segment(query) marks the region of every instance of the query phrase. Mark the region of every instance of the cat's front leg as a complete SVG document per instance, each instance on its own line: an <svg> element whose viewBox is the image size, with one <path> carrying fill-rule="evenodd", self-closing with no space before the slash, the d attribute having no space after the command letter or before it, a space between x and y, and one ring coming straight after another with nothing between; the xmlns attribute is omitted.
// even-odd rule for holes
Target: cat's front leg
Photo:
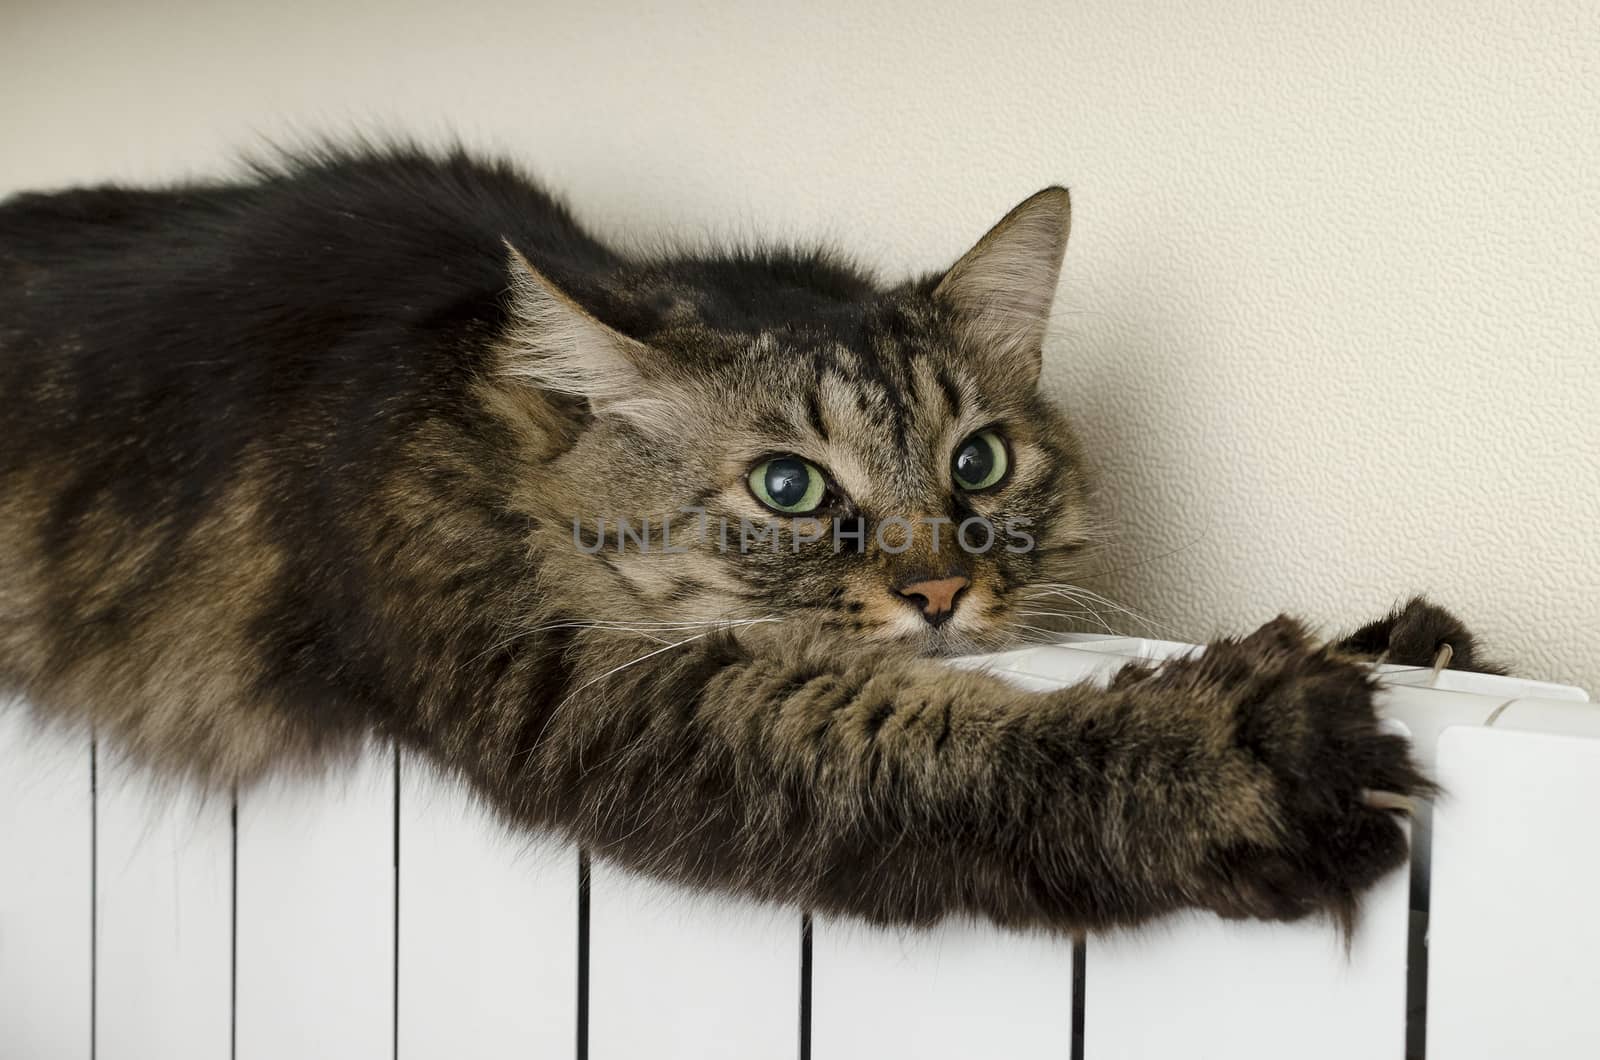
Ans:
<svg viewBox="0 0 1600 1060"><path fill-rule="evenodd" d="M672 880L885 923L923 925L953 914L980 915L1005 925L1077 930L1136 923L1182 907L1200 907L1231 916L1291 919L1322 911L1348 922L1362 890L1406 859L1405 833L1387 805L1427 789L1402 738L1380 731L1369 673L1360 662L1314 645L1299 626L1284 618L1243 639L1215 642L1201 657L1123 671L1109 689L1082 684L1048 693L1023 691L991 675L959 671L932 660L841 645L760 629L618 668L602 656L583 663L604 675L579 684L516 757L521 769L494 801L536 809L536 823L557 827L596 854Z"/></svg>
<svg viewBox="0 0 1600 1060"><path fill-rule="evenodd" d="M1347 926L1352 922L1360 893L1405 860L1407 848L1397 812L1413 796L1429 794L1433 786L1414 768L1405 739L1381 730L1373 702L1374 682L1366 667L1338 651L1317 646L1298 623L1282 617L1243 639L1217 641L1198 657L1175 660L1156 669L1129 667L1112 685L1133 697L1131 709L1146 710L1165 702L1183 724L1213 727L1203 744L1218 754L1201 768L1228 781L1190 831L1206 833L1208 851L1194 873L1196 903L1226 916L1289 920L1321 911Z"/></svg>

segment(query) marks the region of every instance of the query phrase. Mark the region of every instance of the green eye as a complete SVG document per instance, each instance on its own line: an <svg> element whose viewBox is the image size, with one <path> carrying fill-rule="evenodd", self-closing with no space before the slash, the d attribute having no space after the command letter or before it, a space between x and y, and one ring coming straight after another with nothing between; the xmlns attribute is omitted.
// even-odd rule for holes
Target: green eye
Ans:
<svg viewBox="0 0 1600 1060"><path fill-rule="evenodd" d="M791 515L806 514L816 510L822 504L827 491L826 478L817 467L795 456L782 456L763 461L750 471L747 481L752 492L761 503L776 512Z"/></svg>
<svg viewBox="0 0 1600 1060"><path fill-rule="evenodd" d="M1009 468L1008 450L1002 438L994 430L983 430L969 437L958 446L952 457L951 467L954 480L959 487L969 492L988 489L1000 483L1007 475Z"/></svg>

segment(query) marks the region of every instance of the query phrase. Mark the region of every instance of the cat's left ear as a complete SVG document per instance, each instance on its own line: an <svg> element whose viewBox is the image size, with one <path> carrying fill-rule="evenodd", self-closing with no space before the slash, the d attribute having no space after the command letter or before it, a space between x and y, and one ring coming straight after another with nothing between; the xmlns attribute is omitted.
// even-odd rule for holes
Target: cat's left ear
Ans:
<svg viewBox="0 0 1600 1060"><path fill-rule="evenodd" d="M969 345L982 352L990 367L1011 382L1030 388L1037 384L1042 362L1042 346L1070 229L1070 201L1067 189L1055 185L1040 191L1015 207L946 272L933 291L933 296L956 310Z"/></svg>
<svg viewBox="0 0 1600 1060"><path fill-rule="evenodd" d="M669 431L678 426L684 404L668 381L665 355L648 345L624 335L605 324L558 287L507 241L511 321L501 367L503 375L544 389L585 399L596 416L620 416L648 429Z"/></svg>

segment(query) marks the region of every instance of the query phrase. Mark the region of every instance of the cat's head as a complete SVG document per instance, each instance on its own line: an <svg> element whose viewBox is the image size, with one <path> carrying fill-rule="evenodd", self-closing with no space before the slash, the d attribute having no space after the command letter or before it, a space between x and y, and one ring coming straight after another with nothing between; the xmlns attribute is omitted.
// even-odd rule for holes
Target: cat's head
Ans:
<svg viewBox="0 0 1600 1060"><path fill-rule="evenodd" d="M724 619L811 622L863 639L900 641L929 652L966 651L1008 644L1049 609L1034 587L1064 580L1090 533L1085 481L1074 439L1057 411L1038 392L1042 345L1069 229L1069 195L1050 187L1017 206L952 267L938 275L887 289L839 265L778 254L668 261L619 276L604 323L512 251L514 321L502 361L505 376L573 399L587 414L577 438L533 483L551 584L583 618L656 631L669 643Z"/></svg>

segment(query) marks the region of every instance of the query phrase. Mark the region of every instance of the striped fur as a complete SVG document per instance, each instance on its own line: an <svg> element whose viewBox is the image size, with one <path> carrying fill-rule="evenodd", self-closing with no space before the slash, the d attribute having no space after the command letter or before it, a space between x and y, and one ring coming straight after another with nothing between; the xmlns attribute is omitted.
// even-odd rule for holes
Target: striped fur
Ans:
<svg viewBox="0 0 1600 1060"><path fill-rule="evenodd" d="M548 195L507 164L401 148L326 150L259 166L242 180L147 190L105 187L14 197L0 214L0 677L50 721L92 725L108 747L203 785L248 785L279 769L320 767L369 739L395 740L466 779L509 822L579 841L599 855L673 880L887 922L928 922L953 913L1064 930L1137 921L1183 905L1272 918L1352 911L1359 891L1405 857L1401 829L1362 793L1422 789L1399 738L1378 733L1365 673L1285 620L1194 661L1125 674L1114 687L1033 695L927 657L1012 643L1036 586L1067 582L1094 531L1078 442L1034 386L1068 225L1066 192L1053 188L1023 203L947 273L889 285L823 252L774 248L638 256L600 244ZM731 550L695 533L690 509L712 526L766 516L744 481L755 461L791 452L826 470L836 494L818 527L865 530L869 547L840 552L827 537L782 549ZM1014 470L993 490L966 494L953 486L949 461L964 438L985 427L1004 434ZM971 554L933 545L932 521L974 518L1029 525L1035 547ZM934 628L893 587L960 567L971 583L950 621ZM606 547L598 519L673 524L671 552ZM878 546L870 532L896 516L918 521L904 552Z"/></svg>

